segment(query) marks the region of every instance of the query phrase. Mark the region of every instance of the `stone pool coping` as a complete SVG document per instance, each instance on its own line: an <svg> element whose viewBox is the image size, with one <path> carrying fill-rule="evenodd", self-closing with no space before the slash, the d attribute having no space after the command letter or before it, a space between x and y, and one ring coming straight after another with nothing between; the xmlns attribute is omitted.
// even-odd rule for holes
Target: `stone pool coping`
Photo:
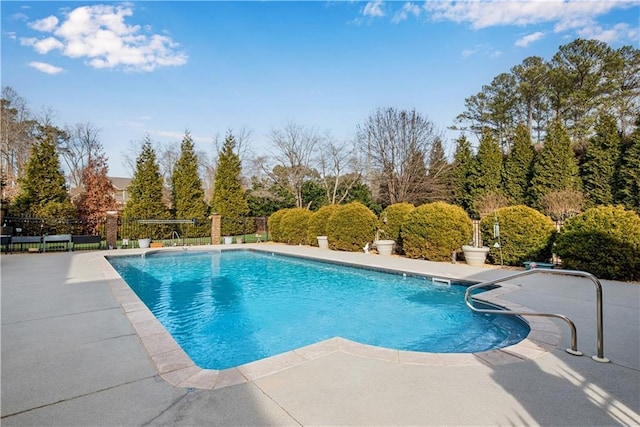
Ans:
<svg viewBox="0 0 640 427"><path fill-rule="evenodd" d="M438 366L495 366L537 359L558 346L562 336L560 328L548 318L523 315L519 316L530 325L530 332L526 338L515 345L479 353L433 353L396 350L368 345L337 337L233 368L222 370L202 369L196 365L153 314L119 275L103 255L98 260L102 272L119 304L133 327L155 368L164 380L176 387L199 389L216 389L249 382L319 358L335 352L340 352L360 357L404 364ZM499 287L473 297L513 311L534 313L532 309L501 298L519 287L504 281ZM162 251L176 251L174 248L128 250L118 253L109 252L108 257L139 255ZM244 249L279 253L290 256L291 247L245 245ZM194 247L191 250L236 250L240 247L222 245ZM318 252L308 257L327 261L326 253ZM344 263L373 268L367 264L352 260ZM400 267L384 270L407 271Z"/></svg>

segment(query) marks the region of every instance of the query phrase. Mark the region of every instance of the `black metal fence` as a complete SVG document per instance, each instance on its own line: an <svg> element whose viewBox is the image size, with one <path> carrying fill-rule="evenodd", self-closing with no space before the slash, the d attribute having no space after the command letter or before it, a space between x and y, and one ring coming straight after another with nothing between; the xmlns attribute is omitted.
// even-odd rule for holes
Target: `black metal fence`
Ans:
<svg viewBox="0 0 640 427"><path fill-rule="evenodd" d="M85 222L76 218L44 218L22 217L3 217L2 224L0 249L4 252L43 251L53 249L70 249L75 250L107 248L106 237L106 219L98 225L98 234L94 236L85 236ZM174 219L163 220L153 219L131 219L117 218L117 248L132 248L138 246L138 239L149 238L152 242L162 246L211 245L211 218L199 218L178 220ZM268 241L267 217L246 217L237 219L221 218L222 229L233 230L234 234L222 233L221 242L212 242L218 244L224 242L224 237L231 238L234 243L248 243ZM55 245L46 241L45 236L72 235L72 243L64 244L59 242Z"/></svg>
<svg viewBox="0 0 640 427"><path fill-rule="evenodd" d="M85 222L77 218L47 218L25 217L3 217L0 233L0 250L4 252L29 251L72 250L78 250L95 249L105 247L103 239L105 223L101 223L98 228L100 239L87 239ZM70 239L54 242L48 241L48 236L68 235Z"/></svg>

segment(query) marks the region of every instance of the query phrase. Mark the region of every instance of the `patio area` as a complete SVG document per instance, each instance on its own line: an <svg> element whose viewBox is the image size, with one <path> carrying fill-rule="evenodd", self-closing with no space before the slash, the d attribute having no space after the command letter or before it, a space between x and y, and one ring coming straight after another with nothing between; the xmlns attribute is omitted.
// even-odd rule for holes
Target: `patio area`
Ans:
<svg viewBox="0 0 640 427"><path fill-rule="evenodd" d="M106 251L9 255L1 256L1 407L2 425L208 425L582 425L640 425L640 284L603 281L604 309L604 354L612 363L597 363L589 357L596 354L596 292L590 280L564 276L533 275L508 282L498 296L511 305L566 315L576 323L579 349L586 354L580 358L566 353L570 336L566 323L554 320L550 334L560 330L559 343L539 342L539 348L522 355L515 351L493 361L473 354L454 357L428 354L429 363L368 351L338 340L313 354L301 352L296 362L280 361L268 369L240 368L234 375L207 377L206 371L187 371L185 366L162 357L164 342L154 349L135 320L145 318L144 308L122 299L127 287L104 259L104 255L134 254L145 250ZM512 270L493 268L475 268L462 264L439 263L370 254L336 252L315 248L262 243L232 246L329 259L460 280L480 282L510 275ZM210 381L211 387L197 387L198 380Z"/></svg>

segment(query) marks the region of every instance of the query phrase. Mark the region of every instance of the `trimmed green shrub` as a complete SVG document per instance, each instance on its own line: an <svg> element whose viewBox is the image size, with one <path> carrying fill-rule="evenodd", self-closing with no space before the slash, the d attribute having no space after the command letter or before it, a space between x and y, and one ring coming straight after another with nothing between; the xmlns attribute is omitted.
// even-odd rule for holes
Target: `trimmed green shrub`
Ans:
<svg viewBox="0 0 640 427"><path fill-rule="evenodd" d="M287 212L291 208L286 208L277 211L270 215L267 222L268 228L271 240L278 242L284 242L282 235L280 226L282 218Z"/></svg>
<svg viewBox="0 0 640 427"><path fill-rule="evenodd" d="M317 236L327 236L327 222L329 218L339 207L338 205L327 205L321 207L309 217L307 236L308 241L310 245L318 246L317 240Z"/></svg>
<svg viewBox="0 0 640 427"><path fill-rule="evenodd" d="M417 207L407 214L401 233L405 254L411 258L418 258L436 261L449 261L454 250L459 251L462 245L466 244L472 239L473 227L472 222L465 211L461 208L444 202L434 202Z"/></svg>
<svg viewBox="0 0 640 427"><path fill-rule="evenodd" d="M401 228L408 214L415 209L415 205L408 203L396 203L391 205L390 205L383 210L378 221L378 227L381 232L379 238L382 239L390 239L395 241L395 251L400 254L403 253L402 246Z"/></svg>
<svg viewBox="0 0 640 427"><path fill-rule="evenodd" d="M292 245L307 244L308 224L309 220L313 213L307 209L301 208L292 208L287 210L282 217L278 228L284 242Z"/></svg>
<svg viewBox="0 0 640 427"><path fill-rule="evenodd" d="M555 224L550 218L536 210L522 205L503 208L496 210L494 214L486 216L481 220L480 225L483 240L491 249L488 255L489 261L494 264L501 264L500 248L492 246L499 240L494 235L494 226L497 217L499 228L499 238L502 251L502 260L505 265L521 265L526 261L532 261L547 262L551 257L551 250L555 233Z"/></svg>
<svg viewBox="0 0 640 427"><path fill-rule="evenodd" d="M626 210L622 207L601 206L589 209L583 213L567 220L561 229L556 240L555 252L560 257L565 268L586 271L604 279L623 280L640 280L640 216L633 211Z"/></svg>
<svg viewBox="0 0 640 427"><path fill-rule="evenodd" d="M352 202L347 204L339 206L329 218L327 222L327 232L329 247L335 250L354 251L361 251L364 246L374 238L377 224L377 219L375 214L368 208L364 205L358 202Z"/></svg>

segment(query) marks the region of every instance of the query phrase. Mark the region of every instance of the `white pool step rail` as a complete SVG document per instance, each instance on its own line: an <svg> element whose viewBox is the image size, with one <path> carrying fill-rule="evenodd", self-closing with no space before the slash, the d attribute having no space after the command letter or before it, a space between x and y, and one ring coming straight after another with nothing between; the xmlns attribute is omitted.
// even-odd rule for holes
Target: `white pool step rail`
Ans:
<svg viewBox="0 0 640 427"><path fill-rule="evenodd" d="M554 274L565 275L588 278L593 282L596 288L597 342L597 354L591 357L597 362L606 363L611 361L604 356L603 340L602 286L598 278L590 273L582 271L571 270L532 269L513 274L502 278L484 282L475 285L469 286L465 292L465 302L470 309L479 313L510 315L519 315L549 317L553 317L558 318L564 321L569 325L571 332L571 348L565 350L570 354L578 356L584 355L577 349L577 333L575 324L566 316L561 314L526 312L518 312L510 310L482 309L475 307L469 297L471 292L476 289L515 279L521 277L539 273L544 274Z"/></svg>

